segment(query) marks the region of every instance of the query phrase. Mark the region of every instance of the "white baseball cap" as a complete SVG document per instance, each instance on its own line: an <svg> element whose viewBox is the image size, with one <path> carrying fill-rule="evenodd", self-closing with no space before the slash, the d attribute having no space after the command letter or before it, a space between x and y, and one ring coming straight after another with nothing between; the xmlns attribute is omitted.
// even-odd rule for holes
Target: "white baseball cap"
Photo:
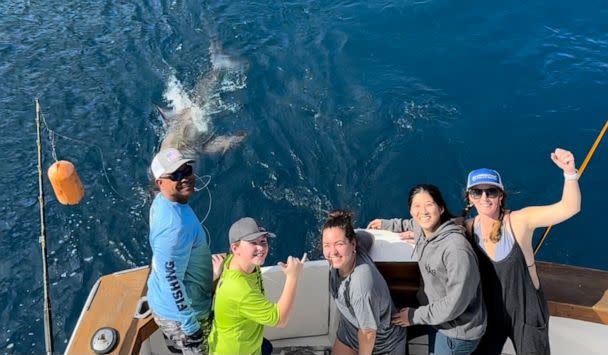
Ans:
<svg viewBox="0 0 608 355"><path fill-rule="evenodd" d="M195 160L185 158L183 154L178 150L174 148L168 148L160 151L155 155L152 161L150 168L155 179L159 179L163 174L169 174L174 172L179 169L182 165L186 163L192 162Z"/></svg>

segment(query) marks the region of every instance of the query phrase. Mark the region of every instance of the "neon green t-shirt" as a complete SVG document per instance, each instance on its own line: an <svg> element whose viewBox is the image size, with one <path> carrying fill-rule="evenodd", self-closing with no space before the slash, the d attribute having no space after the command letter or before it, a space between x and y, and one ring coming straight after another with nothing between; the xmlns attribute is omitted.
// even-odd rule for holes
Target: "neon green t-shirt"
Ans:
<svg viewBox="0 0 608 355"><path fill-rule="evenodd" d="M225 261L224 268L216 289L214 308L215 315L209 340L210 354L250 354L257 355L261 354L261 346L263 339L264 326L276 326L280 319L279 307L264 296L261 272L258 266L252 274L244 274L238 270L232 270L227 268L232 259L233 255L229 255Z"/></svg>

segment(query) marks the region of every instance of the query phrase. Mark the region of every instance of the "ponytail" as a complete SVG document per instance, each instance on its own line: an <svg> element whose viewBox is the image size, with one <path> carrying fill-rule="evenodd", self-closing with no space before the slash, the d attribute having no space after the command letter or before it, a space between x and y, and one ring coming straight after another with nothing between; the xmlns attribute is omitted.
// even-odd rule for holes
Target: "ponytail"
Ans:
<svg viewBox="0 0 608 355"><path fill-rule="evenodd" d="M502 234L503 216L504 218L505 210L504 208L501 204L500 211L498 221L494 222L494 224L491 231L488 239L494 243L498 243L500 241Z"/></svg>

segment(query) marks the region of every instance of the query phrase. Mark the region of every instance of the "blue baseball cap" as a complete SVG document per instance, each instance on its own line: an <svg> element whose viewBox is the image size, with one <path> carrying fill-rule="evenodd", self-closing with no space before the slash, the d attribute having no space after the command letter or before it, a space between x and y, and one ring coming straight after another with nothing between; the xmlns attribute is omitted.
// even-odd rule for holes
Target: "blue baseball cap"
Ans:
<svg viewBox="0 0 608 355"><path fill-rule="evenodd" d="M467 190L478 185L486 184L496 186L504 191L504 187L499 173L495 170L484 168L471 171L468 175L467 182Z"/></svg>

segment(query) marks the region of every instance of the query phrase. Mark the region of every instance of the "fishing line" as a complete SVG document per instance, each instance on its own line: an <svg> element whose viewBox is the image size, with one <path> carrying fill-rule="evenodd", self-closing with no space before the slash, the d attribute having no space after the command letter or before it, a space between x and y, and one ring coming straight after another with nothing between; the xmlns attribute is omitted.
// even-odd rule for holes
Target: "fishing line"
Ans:
<svg viewBox="0 0 608 355"><path fill-rule="evenodd" d="M83 144L95 148L98 152L100 156L102 164L102 173L111 190L119 197L126 202L127 199L119 193L110 181L106 171L106 164L102 149L97 145L63 135L58 133L49 127L44 114L41 114L41 116L44 128L48 135L51 146L51 153L54 160L56 163L58 161L56 149L56 144L55 135L65 139ZM206 212L200 223L207 235L208 239L208 245L211 249L211 235L209 229L203 224L207 219L210 213L212 206L212 195L208 187L211 181L211 176L207 175L199 176L195 174L196 179L201 182L202 186L194 189L197 193L198 192L206 189L209 200ZM142 217L142 220L147 223L148 221Z"/></svg>
<svg viewBox="0 0 608 355"><path fill-rule="evenodd" d="M199 181L203 184L202 185L201 187L196 187L193 189L197 192L201 191L204 189L206 189L209 184L211 180L211 176L209 175L197 176L199 175L195 174L193 175L197 178L195 179Z"/></svg>
<svg viewBox="0 0 608 355"><path fill-rule="evenodd" d="M209 248L211 248L211 235L208 229L204 224L208 217L210 213L212 206L212 195L208 187L211 181L211 176L209 175L197 176L199 175L194 174L196 180L201 181L202 185L203 186L194 188L195 191L198 192L206 189L208 195L209 201L206 213L205 214L200 223L207 235L208 243Z"/></svg>
<svg viewBox="0 0 608 355"><path fill-rule="evenodd" d="M203 185L201 186L203 187L196 187L193 189L197 192L204 190L206 190L208 195L209 201L208 207L206 212L202 220L201 219L201 224L205 222L207 219L210 213L212 205L212 196L210 190L208 186L211 180L211 176L209 175L204 175L200 177L198 175L194 174L197 180L201 181Z"/></svg>
<svg viewBox="0 0 608 355"><path fill-rule="evenodd" d="M128 199L120 194L111 182L107 173L106 162L103 153L103 151L100 146L61 134L50 128L46 120L45 115L41 115L43 126L48 135L48 137L51 147L51 154L55 162L59 161L57 157L56 138L57 136L73 142L77 142L96 149L100 157L102 166L102 173L111 191L122 200L126 201ZM209 199L209 203L205 214L200 223L210 237L209 229L202 224L208 219L212 206L212 195L208 186L211 180L211 175L205 175L201 177L195 175L197 180L201 182L202 186L194 189L197 192L202 191L203 189L207 190L207 194ZM203 145L209 142L215 136L215 132L212 131L207 139L203 144ZM209 238L209 245L211 245L211 238Z"/></svg>
<svg viewBox="0 0 608 355"><path fill-rule="evenodd" d="M56 163L58 161L57 157L55 135L68 140L79 143L95 148L98 152L100 156L102 165L102 173L110 188L115 194L123 200L128 200L119 193L114 187L110 181L106 171L106 167L105 160L102 149L97 145L73 138L60 134L55 131L51 129L46 121L45 115L42 113L41 115L44 128L47 132L51 146L51 154Z"/></svg>

